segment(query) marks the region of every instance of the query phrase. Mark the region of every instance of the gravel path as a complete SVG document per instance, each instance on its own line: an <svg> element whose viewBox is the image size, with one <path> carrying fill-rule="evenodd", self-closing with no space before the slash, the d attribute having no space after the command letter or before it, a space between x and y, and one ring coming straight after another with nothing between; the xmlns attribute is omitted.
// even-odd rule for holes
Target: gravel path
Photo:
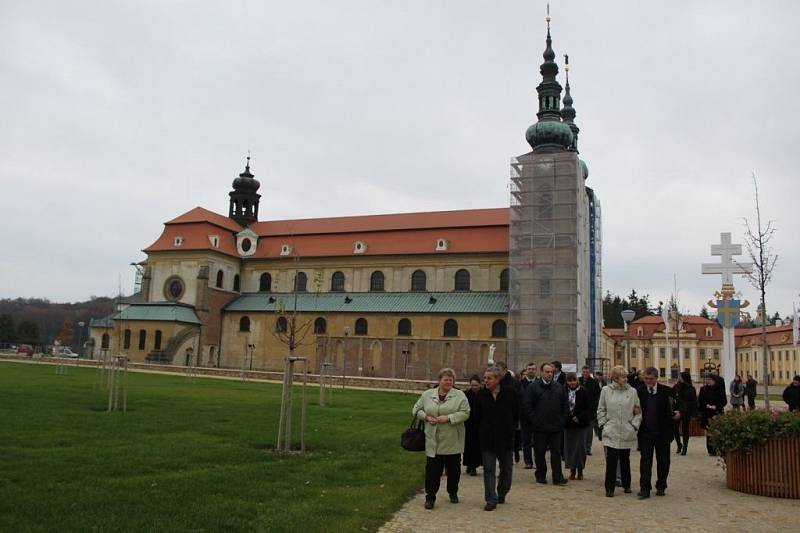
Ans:
<svg viewBox="0 0 800 533"><path fill-rule="evenodd" d="M631 453L633 493L625 494L618 488L614 498L607 498L603 487L604 457L599 443L595 441L582 481L571 481L564 487L534 484L532 470L524 470L521 463L515 466L513 484L506 503L493 512L484 511L481 468L477 477L462 475L459 494L461 503L452 505L448 500L443 479L435 508L429 511L423 508L424 494L420 493L412 499L381 528L382 532L486 531L523 532L553 528L569 531L661 531L676 528L683 530L716 532L723 531L797 531L797 512L800 507L798 500L776 499L749 495L729 490L725 486L725 474L717 459L708 456L705 450L705 437L691 439L687 456L677 456L672 445L671 469L666 497L656 497L654 490L649 500L637 501L639 453Z"/></svg>

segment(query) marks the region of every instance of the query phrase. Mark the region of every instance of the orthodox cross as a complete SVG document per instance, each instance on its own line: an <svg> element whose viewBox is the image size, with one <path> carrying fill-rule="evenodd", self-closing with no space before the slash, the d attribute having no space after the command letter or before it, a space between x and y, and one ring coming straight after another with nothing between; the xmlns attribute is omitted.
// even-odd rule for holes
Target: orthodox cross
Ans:
<svg viewBox="0 0 800 533"><path fill-rule="evenodd" d="M711 255L716 256L721 256L720 263L706 263L702 264L702 274L716 274L722 276L723 285L733 285L733 275L736 274L746 275L751 273L753 268L753 263L741 263L733 260L733 256L738 255L742 255L742 244L732 244L731 239L731 233L720 233L720 244L711 245Z"/></svg>

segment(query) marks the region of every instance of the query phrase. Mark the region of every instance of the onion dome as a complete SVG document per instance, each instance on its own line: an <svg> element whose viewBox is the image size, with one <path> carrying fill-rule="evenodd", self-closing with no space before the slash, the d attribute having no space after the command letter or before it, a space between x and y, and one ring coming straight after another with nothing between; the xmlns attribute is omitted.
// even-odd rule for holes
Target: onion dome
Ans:
<svg viewBox="0 0 800 533"><path fill-rule="evenodd" d="M229 192L229 217L241 225L246 226L257 221L260 196L257 191L260 187L260 183L250 171L250 155L248 154L244 172L240 173L238 177L234 179L232 184L233 190Z"/></svg>

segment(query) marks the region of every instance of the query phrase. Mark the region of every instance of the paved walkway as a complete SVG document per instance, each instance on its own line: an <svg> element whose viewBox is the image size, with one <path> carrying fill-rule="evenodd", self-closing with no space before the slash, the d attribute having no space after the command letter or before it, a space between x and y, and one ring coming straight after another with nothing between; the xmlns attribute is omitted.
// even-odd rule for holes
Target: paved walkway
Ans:
<svg viewBox="0 0 800 533"><path fill-rule="evenodd" d="M407 503L380 531L410 533L445 531L494 531L515 532L540 531L550 528L565 531L662 531L672 530L720 532L763 531L797 531L798 500L776 499L749 495L729 490L725 486L725 474L717 459L708 456L705 450L705 437L691 439L687 456L676 456L673 443L668 491L666 497L655 497L655 490L649 500L637 501L639 453L631 452L633 493L625 494L618 488L613 498L606 498L603 486L604 462L602 449L596 440L593 447L595 455L589 457L584 481L572 481L564 487L535 484L531 470L515 467L513 484L506 503L493 512L483 511L483 489L481 468L477 477L461 475L460 504L449 504L443 481L435 508L430 511L423 509L424 495L420 493Z"/></svg>

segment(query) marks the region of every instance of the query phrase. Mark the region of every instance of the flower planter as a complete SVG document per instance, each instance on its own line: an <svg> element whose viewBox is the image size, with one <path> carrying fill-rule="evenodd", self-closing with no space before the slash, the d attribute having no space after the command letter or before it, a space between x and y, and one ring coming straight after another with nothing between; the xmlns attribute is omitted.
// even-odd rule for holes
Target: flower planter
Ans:
<svg viewBox="0 0 800 533"><path fill-rule="evenodd" d="M700 417L695 417L690 420L689 429L689 436L694 437L705 436L705 431L700 425Z"/></svg>
<svg viewBox="0 0 800 533"><path fill-rule="evenodd" d="M800 499L800 437L785 438L768 440L763 446L753 448L744 454L737 450L727 452L725 457L726 469L726 484L729 489L751 494L774 497Z"/></svg>

